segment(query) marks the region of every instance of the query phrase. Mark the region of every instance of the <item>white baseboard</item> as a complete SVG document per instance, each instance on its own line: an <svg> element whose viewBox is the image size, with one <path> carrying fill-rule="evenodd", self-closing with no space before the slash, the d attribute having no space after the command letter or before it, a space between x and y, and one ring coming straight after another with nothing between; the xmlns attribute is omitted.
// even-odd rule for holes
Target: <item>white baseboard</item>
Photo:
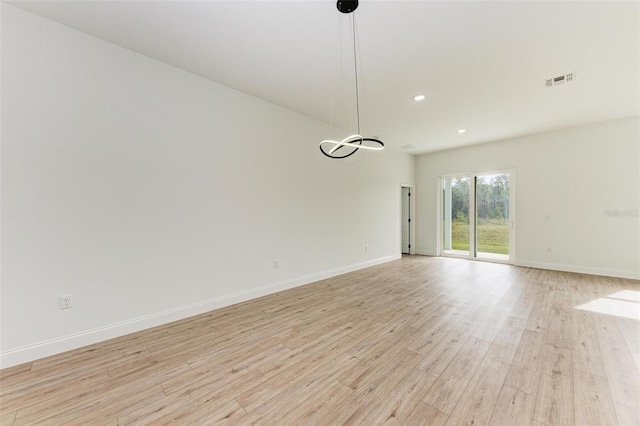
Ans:
<svg viewBox="0 0 640 426"><path fill-rule="evenodd" d="M388 256L345 266L308 275L219 297L129 320L57 338L44 341L10 350L0 353L0 368L5 368L75 349L110 339L207 312L227 306L325 279L384 263L401 258L400 254Z"/></svg>
<svg viewBox="0 0 640 426"><path fill-rule="evenodd" d="M640 279L640 271L635 273L630 271L590 267L579 265L560 264L541 262L522 261L518 260L514 263L517 266L527 267L550 270L595 275L613 277L632 279Z"/></svg>
<svg viewBox="0 0 640 426"><path fill-rule="evenodd" d="M434 252L426 250L418 250L418 248L415 252L416 255L432 256L436 256L438 255Z"/></svg>

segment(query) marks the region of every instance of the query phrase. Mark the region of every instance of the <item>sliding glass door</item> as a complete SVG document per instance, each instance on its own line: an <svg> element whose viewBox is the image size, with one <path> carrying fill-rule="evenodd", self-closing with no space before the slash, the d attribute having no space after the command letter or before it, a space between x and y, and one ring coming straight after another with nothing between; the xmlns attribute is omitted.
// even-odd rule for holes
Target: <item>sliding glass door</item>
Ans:
<svg viewBox="0 0 640 426"><path fill-rule="evenodd" d="M510 262L513 258L513 195L514 187L512 183L514 176L513 170L489 173L477 173L441 178L442 204L440 227L441 254L505 262Z"/></svg>
<svg viewBox="0 0 640 426"><path fill-rule="evenodd" d="M448 254L469 256L470 252L470 177L461 176L443 179L443 202L444 210L442 226L441 227L442 231L443 251Z"/></svg>
<svg viewBox="0 0 640 426"><path fill-rule="evenodd" d="M509 188L509 174L504 172L499 174L475 176L475 212L476 256L480 258L509 261L509 233L510 229Z"/></svg>

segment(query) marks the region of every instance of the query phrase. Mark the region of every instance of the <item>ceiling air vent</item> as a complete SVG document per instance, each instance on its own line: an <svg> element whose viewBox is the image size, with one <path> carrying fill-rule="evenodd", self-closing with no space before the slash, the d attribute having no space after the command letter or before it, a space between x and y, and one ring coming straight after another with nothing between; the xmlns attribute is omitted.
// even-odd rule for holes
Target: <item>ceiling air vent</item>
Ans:
<svg viewBox="0 0 640 426"><path fill-rule="evenodd" d="M415 149L415 146L411 144L407 144L400 147L405 150L410 150Z"/></svg>
<svg viewBox="0 0 640 426"><path fill-rule="evenodd" d="M550 87L566 83L569 83L573 81L576 77L576 73L575 71L570 73L551 78L545 80L545 85L546 87Z"/></svg>

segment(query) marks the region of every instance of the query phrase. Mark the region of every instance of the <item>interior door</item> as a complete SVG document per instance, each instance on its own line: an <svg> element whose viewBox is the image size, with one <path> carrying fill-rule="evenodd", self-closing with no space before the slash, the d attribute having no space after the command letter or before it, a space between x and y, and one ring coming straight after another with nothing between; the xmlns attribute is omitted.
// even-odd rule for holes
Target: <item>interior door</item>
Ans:
<svg viewBox="0 0 640 426"><path fill-rule="evenodd" d="M403 254L409 254L411 247L411 221L410 206L411 188L407 187L402 187L402 195L401 199L402 207L402 246L401 250Z"/></svg>

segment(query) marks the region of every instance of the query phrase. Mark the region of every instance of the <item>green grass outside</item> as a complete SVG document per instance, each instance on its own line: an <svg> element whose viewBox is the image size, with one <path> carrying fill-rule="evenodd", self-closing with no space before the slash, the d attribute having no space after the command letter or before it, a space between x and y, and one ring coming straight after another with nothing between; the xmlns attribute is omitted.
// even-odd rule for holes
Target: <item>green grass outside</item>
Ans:
<svg viewBox="0 0 640 426"><path fill-rule="evenodd" d="M507 222L499 221L478 222L476 229L477 233L477 252L501 254L508 254L509 230ZM456 250L469 251L469 224L455 219L452 223L452 249Z"/></svg>

